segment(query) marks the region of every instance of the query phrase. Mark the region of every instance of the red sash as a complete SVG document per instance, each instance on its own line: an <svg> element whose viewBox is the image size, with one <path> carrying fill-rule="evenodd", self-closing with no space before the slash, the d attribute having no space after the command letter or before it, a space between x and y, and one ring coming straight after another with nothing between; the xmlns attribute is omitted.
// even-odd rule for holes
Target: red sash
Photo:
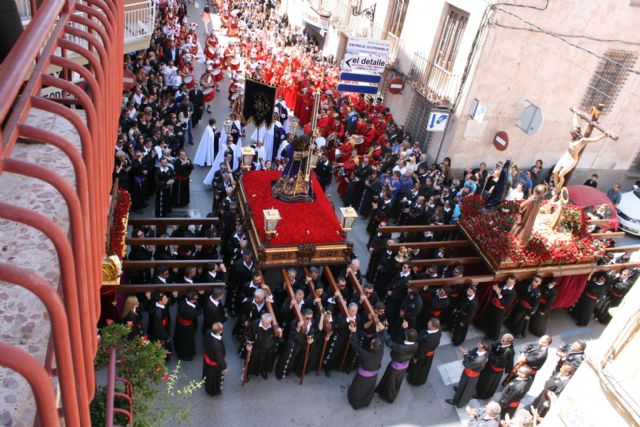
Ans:
<svg viewBox="0 0 640 427"><path fill-rule="evenodd" d="M612 290L609 290L609 293L614 296L618 298L622 298L625 296L622 294L620 294Z"/></svg>
<svg viewBox="0 0 640 427"><path fill-rule="evenodd" d="M168 317L165 317L164 319L163 317L161 322L163 327L166 326L167 326L169 320Z"/></svg>
<svg viewBox="0 0 640 427"><path fill-rule="evenodd" d="M476 372L468 368L466 368L465 367L464 372L468 377L473 378L477 377L481 374L478 372Z"/></svg>
<svg viewBox="0 0 640 427"><path fill-rule="evenodd" d="M597 301L598 297L593 295L587 291L586 293L585 291L585 293L587 297L588 298L595 301L596 299Z"/></svg>
<svg viewBox="0 0 640 427"><path fill-rule="evenodd" d="M516 401L511 403L507 406L510 408L517 408L519 406L520 402L521 401Z"/></svg>
<svg viewBox="0 0 640 427"><path fill-rule="evenodd" d="M437 310L435 311L429 310L429 314L435 317L439 317L441 314L441 310Z"/></svg>
<svg viewBox="0 0 640 427"><path fill-rule="evenodd" d="M218 365L215 361L210 359L205 352L204 354L203 352L204 362L210 366L218 366Z"/></svg>
<svg viewBox="0 0 640 427"><path fill-rule="evenodd" d="M176 174L176 180L179 180L184 181L189 179L189 177L187 176L179 175L181 174Z"/></svg>
<svg viewBox="0 0 640 427"><path fill-rule="evenodd" d="M549 301L545 298L540 298L540 302L541 304L545 304Z"/></svg>
<svg viewBox="0 0 640 427"><path fill-rule="evenodd" d="M426 356L429 357L433 356L434 355L434 351L428 351L430 352L426 352Z"/></svg>
<svg viewBox="0 0 640 427"><path fill-rule="evenodd" d="M504 306L498 298L493 298L492 300L492 304L499 309L500 309L504 310L505 308Z"/></svg>
<svg viewBox="0 0 640 427"><path fill-rule="evenodd" d="M527 309L531 309L532 307L532 305L527 302L528 301L522 300L520 302L521 306Z"/></svg>
<svg viewBox="0 0 640 427"><path fill-rule="evenodd" d="M178 315L176 319L176 320L180 325L185 326L190 326L194 323L192 322L194 321L186 319Z"/></svg>
<svg viewBox="0 0 640 427"><path fill-rule="evenodd" d="M489 366L493 372L500 373L504 371L504 367L498 367L492 364L489 364Z"/></svg>

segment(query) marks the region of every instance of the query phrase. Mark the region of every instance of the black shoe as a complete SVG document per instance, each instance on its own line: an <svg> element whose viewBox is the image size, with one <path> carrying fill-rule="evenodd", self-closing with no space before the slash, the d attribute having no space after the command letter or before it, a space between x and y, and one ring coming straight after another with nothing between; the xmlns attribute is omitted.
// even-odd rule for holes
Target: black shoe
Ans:
<svg viewBox="0 0 640 427"><path fill-rule="evenodd" d="M480 398L477 394L473 394L472 397L474 399L478 400L482 400L482 398Z"/></svg>
<svg viewBox="0 0 640 427"><path fill-rule="evenodd" d="M457 393L458 387L459 386L453 386L454 391L456 391Z"/></svg>
<svg viewBox="0 0 640 427"><path fill-rule="evenodd" d="M325 369L325 375L327 378L331 377L331 373L329 369Z"/></svg>
<svg viewBox="0 0 640 427"><path fill-rule="evenodd" d="M261 374L263 379L267 379L268 377L268 373L266 372L264 372Z"/></svg>
<svg viewBox="0 0 640 427"><path fill-rule="evenodd" d="M191 141L187 142L190 144L188 145L193 145L195 144Z"/></svg>
<svg viewBox="0 0 640 427"><path fill-rule="evenodd" d="M454 405L458 404L453 400L455 399L447 399L444 401L448 404L456 406Z"/></svg>

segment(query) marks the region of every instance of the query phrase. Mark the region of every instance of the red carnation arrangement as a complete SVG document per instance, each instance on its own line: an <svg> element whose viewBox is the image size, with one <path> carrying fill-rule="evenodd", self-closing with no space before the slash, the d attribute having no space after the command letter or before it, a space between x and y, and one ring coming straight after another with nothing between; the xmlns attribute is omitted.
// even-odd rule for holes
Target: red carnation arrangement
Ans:
<svg viewBox="0 0 640 427"><path fill-rule="evenodd" d="M110 235L108 255L116 255L122 260L126 257L126 247L125 242L127 231L129 210L131 203L131 198L129 192L123 189L119 189L116 198L117 196L116 204L113 215L113 223L110 231Z"/></svg>
<svg viewBox="0 0 640 427"><path fill-rule="evenodd" d="M592 237L587 230L587 216L580 207L573 205L564 206L560 224L565 230L571 233L571 239L550 241L546 237L534 231L524 247L510 231L518 217L520 201L505 201L491 213L480 212L484 205L484 201L478 194L462 199L460 223L467 231L472 233L474 239L481 249L492 258L501 261L512 261L528 265L553 264L565 264L576 263L602 254L605 246L601 241Z"/></svg>

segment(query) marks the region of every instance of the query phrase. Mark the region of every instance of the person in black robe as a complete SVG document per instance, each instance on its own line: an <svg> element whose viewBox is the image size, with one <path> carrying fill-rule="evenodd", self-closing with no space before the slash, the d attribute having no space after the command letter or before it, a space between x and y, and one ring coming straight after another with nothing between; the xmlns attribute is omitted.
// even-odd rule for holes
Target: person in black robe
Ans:
<svg viewBox="0 0 640 427"><path fill-rule="evenodd" d="M368 246L370 255L367 271L365 275L368 283L374 283L377 270L383 255L387 249L386 242L390 239L390 235L386 233L377 232L371 242ZM387 225L383 223L381 226Z"/></svg>
<svg viewBox="0 0 640 427"><path fill-rule="evenodd" d="M603 296L607 289L607 278L606 274L602 273L596 275L593 279L588 282L587 285L580 298L572 310L572 314L574 317L578 326L587 326L594 314L594 311L597 301Z"/></svg>
<svg viewBox="0 0 640 427"><path fill-rule="evenodd" d="M496 391L500 383L505 372L510 373L513 368L515 351L513 345L513 336L510 334L504 334L499 342L494 343L489 352L487 364L481 372L476 388L476 393L473 398L482 399L490 399Z"/></svg>
<svg viewBox="0 0 640 427"><path fill-rule="evenodd" d="M167 352L167 358L171 357L171 352L172 348L171 343L170 328L171 322L168 302L169 304L169 299L166 294L159 291L155 291L152 296L152 300L153 304L150 308L149 319L147 333L149 340L160 342Z"/></svg>
<svg viewBox="0 0 640 427"><path fill-rule="evenodd" d="M231 269L229 285L225 302L225 307L230 313L231 317L235 317L236 309L238 304L235 300L241 300L238 295L242 286L252 280L252 277L255 269L255 265L251 251L248 249L244 249L242 253L242 258L236 261Z"/></svg>
<svg viewBox="0 0 640 427"><path fill-rule="evenodd" d="M501 407L501 418L504 419L508 414L510 418L512 418L520 404L520 402L526 395L530 386L531 379L530 376L531 369L527 366L521 366L518 370L517 377L510 382L503 390L498 402Z"/></svg>
<svg viewBox="0 0 640 427"><path fill-rule="evenodd" d="M586 342L583 340L577 340L560 348L557 352L558 360L556 367L553 374L557 374L563 365L571 365L576 369L580 367L585 357Z"/></svg>
<svg viewBox="0 0 640 427"><path fill-rule="evenodd" d="M326 152L322 151L319 159L314 170L319 183L324 192L329 185L330 185L332 178L333 167L331 162L328 160Z"/></svg>
<svg viewBox="0 0 640 427"><path fill-rule="evenodd" d="M407 383L417 386L425 384L431 367L435 352L441 340L440 321L436 318L431 318L427 325L427 329L422 330L418 336L418 348L410 363L407 374Z"/></svg>
<svg viewBox="0 0 640 427"><path fill-rule="evenodd" d="M211 294L204 300L203 307L204 320L203 325L203 333L207 333L211 328L214 323L224 323L227 319L222 301L224 296L224 292L222 288L214 288Z"/></svg>
<svg viewBox="0 0 640 427"><path fill-rule="evenodd" d="M244 339L247 331L255 320L260 319L263 314L267 312L265 292L261 289L257 289L251 298L245 298L241 306L237 320L233 330L233 335L239 338L241 342L240 350L239 352L241 357L245 358L244 345Z"/></svg>
<svg viewBox="0 0 640 427"><path fill-rule="evenodd" d="M167 217L170 215L172 208L172 188L175 181L175 173L172 169L168 167L168 158L162 158L160 162L160 167L156 170L155 175L156 192L155 199L155 217Z"/></svg>
<svg viewBox="0 0 640 427"><path fill-rule="evenodd" d="M542 282L542 278L540 276L536 275L528 286L525 285L521 287L519 299L515 307L509 317L507 323L511 333L516 337L525 337L530 318L535 314L538 308L541 293L540 286Z"/></svg>
<svg viewBox="0 0 640 427"><path fill-rule="evenodd" d="M407 283L402 290L407 293L401 303L398 317L395 322L391 334L393 340L400 343L404 337L404 331L402 327L402 322L406 321L408 325L408 328L415 329L418 327L417 318L422 310L423 305L423 301L416 288L410 287L409 288Z"/></svg>
<svg viewBox="0 0 640 427"><path fill-rule="evenodd" d="M378 370L381 368L381 364L384 353L384 344L380 338L374 338L369 345L369 351L362 346L357 336L355 325L348 325L351 332L351 343L352 347L357 354L360 361L360 365L352 381L347 393L349 402L354 410L368 406L374 396ZM379 322L377 330L379 333L385 328Z"/></svg>
<svg viewBox="0 0 640 427"><path fill-rule="evenodd" d="M464 342L470 325L478 309L478 301L476 297L477 286L471 284L466 291L466 297L461 298L457 307L454 312L452 327L452 343L454 346L458 346Z"/></svg>
<svg viewBox="0 0 640 427"><path fill-rule="evenodd" d="M190 159L188 159L185 150L180 148L178 158L174 159L175 183L173 187L173 201L175 206L180 208L189 205L190 201L190 175L194 167Z"/></svg>
<svg viewBox="0 0 640 427"><path fill-rule="evenodd" d="M548 356L548 349L552 342L552 337L548 335L544 335L538 339L537 343L533 343L527 344L521 353L518 362L510 374L506 376L502 383L503 387L507 385L517 374L517 369L524 365L531 367L531 377L533 381L537 372L542 368Z"/></svg>
<svg viewBox="0 0 640 427"><path fill-rule="evenodd" d="M146 183L148 171L147 170L143 159L144 153L139 149L135 149L135 157L131 164L131 168L129 172L130 181L131 205L131 210L136 213L142 214L142 210L146 205Z"/></svg>
<svg viewBox="0 0 640 427"><path fill-rule="evenodd" d="M490 302L480 323L484 330L487 337L493 340L497 340L500 336L502 324L504 320L506 310L508 310L515 299L516 295L515 287L517 280L515 276L509 276L502 287L494 283Z"/></svg>
<svg viewBox="0 0 640 427"><path fill-rule="evenodd" d="M340 313L334 315L335 306L332 305L327 311L325 315L325 330L326 334L322 346L325 347L324 354L320 367L324 369L325 376L330 377L331 371L339 369L342 357L346 349L350 336L348 328L348 324L344 315Z"/></svg>
<svg viewBox="0 0 640 427"><path fill-rule="evenodd" d="M224 380L224 376L227 370L227 365L225 361L225 346L222 340L223 324L216 321L208 332L204 334L203 343L204 350L203 355L203 372L202 377L205 379L204 388L207 393L212 396L219 396L222 392Z"/></svg>
<svg viewBox="0 0 640 427"><path fill-rule="evenodd" d="M375 274L374 289L379 296L384 298L386 294L386 289L388 284L394 276L398 268L395 258L396 253L389 248L389 246L396 243L395 241L390 239L386 244L386 250L381 256L377 270Z"/></svg>
<svg viewBox="0 0 640 427"><path fill-rule="evenodd" d="M261 375L264 379L268 379L268 374L273 371L276 355L276 344L282 340L282 329L273 327L273 319L270 313L263 313L260 319L255 319L246 332L247 352L250 352L249 369L248 375Z"/></svg>
<svg viewBox="0 0 640 427"><path fill-rule="evenodd" d="M446 289L443 287L431 287L427 286L422 288L422 296L424 303L422 312L418 318L419 324L423 324L431 318L436 318L440 320L441 313L449 306L450 302Z"/></svg>
<svg viewBox="0 0 640 427"><path fill-rule="evenodd" d="M315 333L315 329L313 319L313 312L309 309L304 309L302 313L302 323L296 319L292 322L289 337L282 349L275 367L275 376L279 381L295 370L299 375L302 371L305 357L307 352L307 348L313 344L313 337Z"/></svg>
<svg viewBox="0 0 640 427"><path fill-rule="evenodd" d="M391 361L388 365L382 378L375 390L381 398L389 403L393 403L398 394L411 360L417 350L418 346L416 342L418 332L414 329L406 329L404 342L400 344L393 341L389 335L384 330L382 337L384 342L391 350ZM408 328L406 320L403 327Z"/></svg>
<svg viewBox="0 0 640 427"><path fill-rule="evenodd" d="M195 335L197 328L197 318L201 311L197 304L198 300L198 293L195 291L189 291L186 298L179 303L176 319L176 323L173 338L173 342L175 353L179 360L191 361L195 355Z"/></svg>
<svg viewBox="0 0 640 427"><path fill-rule="evenodd" d="M386 292L382 295L386 296L385 302L388 319L394 319L394 327L399 320L402 323L399 319L399 315L404 298L407 294L408 283L411 278L411 270L412 264L409 262L402 262L401 268L393 277L387 285ZM397 261L402 261L401 255L397 255L395 259ZM395 335L392 329L392 338ZM402 333L399 335L402 337Z"/></svg>
<svg viewBox="0 0 640 427"><path fill-rule="evenodd" d="M574 367L570 365L563 365L559 372L555 374L546 381L543 389L540 393L534 400L531 407L536 409L540 417L544 417L547 413L550 407L550 393L554 393L557 397L563 391L575 371Z"/></svg>
<svg viewBox="0 0 640 427"><path fill-rule="evenodd" d="M557 298L558 292L557 287L557 279L551 278L548 282L541 287L541 293L539 306L537 311L531 318L529 324L529 331L534 335L539 337L547 333L548 322L550 313Z"/></svg>
<svg viewBox="0 0 640 427"><path fill-rule="evenodd" d="M488 350L491 345L487 342L479 342L474 350L469 351L463 350L464 357L462 362L464 369L458 385L454 387L455 393L453 398L444 400L447 403L455 406L461 408L468 404L474 392L481 372L488 360Z"/></svg>
<svg viewBox="0 0 640 427"><path fill-rule="evenodd" d="M633 284L630 269L625 269L616 277L614 277L608 291L597 304L595 308L595 315L598 321L603 324L608 324L611 318L609 311L610 308L617 307L621 302Z"/></svg>

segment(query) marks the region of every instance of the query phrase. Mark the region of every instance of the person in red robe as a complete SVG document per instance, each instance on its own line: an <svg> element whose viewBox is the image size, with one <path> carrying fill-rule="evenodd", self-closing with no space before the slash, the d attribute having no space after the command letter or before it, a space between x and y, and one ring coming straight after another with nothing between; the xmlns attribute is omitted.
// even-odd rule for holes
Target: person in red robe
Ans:
<svg viewBox="0 0 640 427"><path fill-rule="evenodd" d="M342 164L338 172L337 183L337 191L340 197L344 199L346 190L349 183L351 181L353 172L357 167L359 163L358 153L357 150L352 150L350 155L347 158Z"/></svg>

